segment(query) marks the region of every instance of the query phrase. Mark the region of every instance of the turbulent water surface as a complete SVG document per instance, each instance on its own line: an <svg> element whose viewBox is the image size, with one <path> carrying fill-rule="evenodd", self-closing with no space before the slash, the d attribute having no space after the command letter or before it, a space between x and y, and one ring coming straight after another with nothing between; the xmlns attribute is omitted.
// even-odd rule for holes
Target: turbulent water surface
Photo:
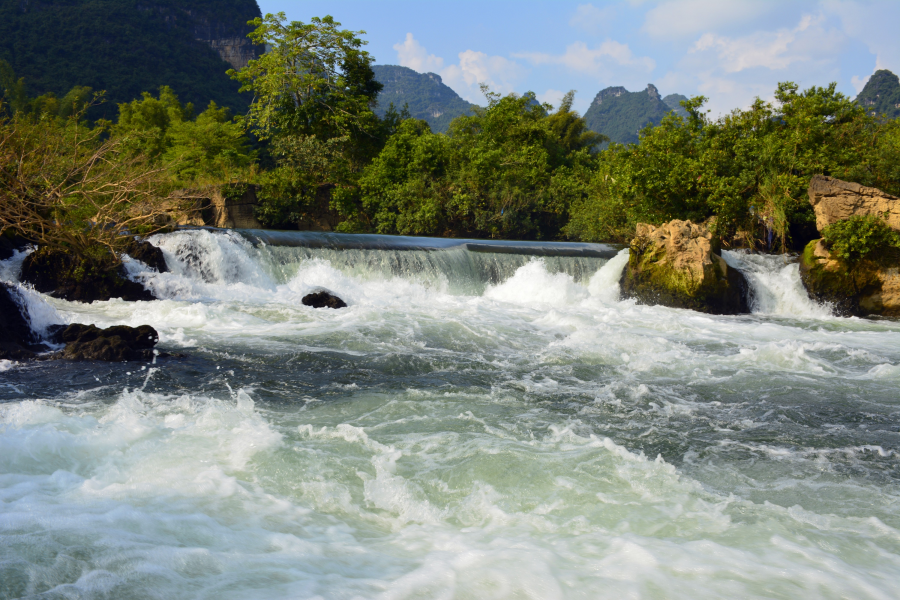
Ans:
<svg viewBox="0 0 900 600"><path fill-rule="evenodd" d="M23 290L37 328L56 322L151 324L161 332L161 349L185 355L144 363L0 362L0 598L230 599L271 598L895 598L900 596L900 322L835 318L804 296L796 265L780 257L726 253L726 260L746 273L754 288L753 315L721 317L619 301L617 281L627 258L532 257L449 250L336 250L254 245L238 234L190 230L156 238L173 270L160 276L133 262L128 267L164 300L153 302L68 303ZM299 300L320 286L334 291L350 305L341 310L307 308ZM0 264L0 277L14 281L20 256Z"/></svg>

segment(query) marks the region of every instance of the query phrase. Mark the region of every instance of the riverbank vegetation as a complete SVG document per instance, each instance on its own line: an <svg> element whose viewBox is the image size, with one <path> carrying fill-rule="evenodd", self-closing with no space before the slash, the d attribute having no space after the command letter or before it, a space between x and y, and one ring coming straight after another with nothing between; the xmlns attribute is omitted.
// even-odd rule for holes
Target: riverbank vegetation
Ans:
<svg viewBox="0 0 900 600"><path fill-rule="evenodd" d="M671 114L640 132L639 143L598 148L607 138L589 130L583 118L572 109L573 91L556 107L538 102L532 94L501 96L485 88L486 106L453 120L446 134L432 132L426 123L393 106L380 118L374 111L381 86L375 79L361 32L344 30L330 17L290 23L281 13L254 20L250 39L268 51L243 69L228 72L253 99L246 114L235 115L211 102L201 112L164 86L118 106L115 120L87 122L86 109L103 98L80 86L63 96L28 97L8 65L0 65L3 98L0 143L2 166L0 227L42 244L59 244L83 253L97 247L115 250L121 233L150 231L164 223L160 213L174 211L172 191L238 183L257 186L257 219L267 227L290 229L328 212L339 231L490 238L626 242L639 222L658 224L677 218L705 222L725 245L741 243L774 250L798 248L817 235L806 191L810 177L820 172L900 194L900 128L897 121L878 119L830 86L802 90L792 83L780 83L771 102L759 100L720 118L711 118L701 96L682 102L684 115Z"/></svg>

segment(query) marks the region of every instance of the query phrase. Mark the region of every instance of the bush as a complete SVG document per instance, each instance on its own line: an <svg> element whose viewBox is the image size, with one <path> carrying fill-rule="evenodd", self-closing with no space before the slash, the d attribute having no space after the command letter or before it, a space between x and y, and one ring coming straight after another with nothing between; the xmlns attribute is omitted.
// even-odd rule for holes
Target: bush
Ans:
<svg viewBox="0 0 900 600"><path fill-rule="evenodd" d="M823 238L833 254L848 264L851 269L855 267L865 260L881 261L900 250L900 233L892 229L880 218L874 215L860 216L856 215L828 226L823 230Z"/></svg>

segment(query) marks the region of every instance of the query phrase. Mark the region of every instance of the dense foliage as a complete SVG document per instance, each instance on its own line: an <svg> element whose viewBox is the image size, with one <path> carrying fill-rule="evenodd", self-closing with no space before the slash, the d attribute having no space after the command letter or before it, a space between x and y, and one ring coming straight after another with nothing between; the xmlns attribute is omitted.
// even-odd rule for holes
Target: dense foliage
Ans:
<svg viewBox="0 0 900 600"><path fill-rule="evenodd" d="M571 109L573 94L569 94L555 113L547 115L550 105L541 106L530 93L520 97L487 93L488 106L484 109L476 108L474 115L454 119L448 135L432 133L424 121L405 119L380 153L361 175L357 189L344 191L345 202L355 195L359 211L344 225L346 230L368 228L381 233L425 235L511 238L556 239L568 216L568 207L574 197L583 193L590 166L596 158L589 150L600 140Z"/></svg>
<svg viewBox="0 0 900 600"><path fill-rule="evenodd" d="M883 259L900 251L900 233L889 227L884 220L874 215L861 216L855 215L848 219L836 222L826 227L823 232L823 237L832 254L847 264L851 270L863 261Z"/></svg>
<svg viewBox="0 0 900 600"><path fill-rule="evenodd" d="M212 100L204 111L195 117L193 104L182 105L171 88L163 85L157 97L145 92L141 99L119 105L119 115L111 131L133 155L143 155L157 165L164 165L175 183L182 185L196 185L244 180L252 177L256 153L251 148L242 126L231 118L230 110L218 107Z"/></svg>
<svg viewBox="0 0 900 600"><path fill-rule="evenodd" d="M815 234L813 214L805 194L813 174L825 173L897 193L899 184L897 176L898 140L896 123L880 125L866 115L864 109L835 91L835 85L816 87L800 92L795 84L782 83L776 92L774 104L758 100L746 110L737 110L715 121L702 112L703 98L696 98L684 104L690 116L686 119L671 114L657 126L644 129L639 144L613 147L603 154L590 197L572 207L573 217L566 231L570 236L585 239L625 239L638 221L660 223L675 218L702 221L716 216L715 231L727 240L744 231L772 246L796 246ZM773 232L771 243L762 231Z"/></svg>
<svg viewBox="0 0 900 600"><path fill-rule="evenodd" d="M434 133L445 133L455 118L472 114L473 105L463 99L448 86L443 83L441 77L433 73L421 74L407 67L390 65L373 65L372 69L378 82L382 84L383 88L378 97L376 112L379 116L384 116L392 105L398 108L405 107L413 118L426 121Z"/></svg>
<svg viewBox="0 0 900 600"><path fill-rule="evenodd" d="M11 117L0 116L0 234L11 231L33 242L60 252L71 253L102 267L117 262L116 253L128 243L124 232L151 232L159 228L169 185L165 169L155 164L144 155L133 153L123 138L108 135L103 126L91 128L82 121L83 111L64 119L40 117L20 112ZM176 210L174 203L169 209Z"/></svg>
<svg viewBox="0 0 900 600"><path fill-rule="evenodd" d="M818 235L806 193L810 177L821 172L900 195L900 123L868 115L868 108L837 93L834 84L801 91L794 83L779 84L774 102L756 101L748 108L711 120L701 97L681 101L677 113L668 106L680 97L661 98L653 86L638 94L612 87L600 93L584 119L572 110L573 91L555 108L538 102L533 94L501 96L484 88L488 105L452 119L446 133L437 132L415 115L433 108L427 99L443 95L439 80L393 68L391 77L421 83L422 99L398 113L392 100L384 112L377 107L382 88L360 32L344 30L330 17L290 22L280 13L253 20L250 39L269 51L230 75L253 100L245 114L235 118L220 104L203 97L199 115L174 87L163 86L155 95L143 89L107 112L115 118L89 126L84 116L97 101L91 87L81 85L36 97L28 93L29 79L18 78L11 64L0 62L4 128L41 133L34 155L72 157L68 144L73 135L130 173L151 172L160 191L230 184L257 185L257 217L267 227L296 228L319 222L342 231L545 240L629 241L638 222L658 224L675 218L708 221L726 246L738 240L774 251L799 246ZM850 262L881 238L876 223L852 222L827 234L836 252ZM622 128L645 126L633 142L596 150L607 139L593 132L589 116L617 117ZM66 193L65 210L88 207L84 215L47 209L57 224L99 222L92 192ZM176 0L160 0L157 9L174 10ZM199 14L212 5L212 0L197 3ZM121 206L135 203L126 194ZM228 5L240 12L241 1Z"/></svg>
<svg viewBox="0 0 900 600"><path fill-rule="evenodd" d="M93 116L113 117L116 103L127 102L166 83L181 97L202 107L213 99L219 104L242 112L250 100L237 93L238 86L224 73L229 67L204 40L214 37L241 39L248 33L246 22L260 15L256 2L252 0L43 0L39 2L0 2L0 56L25 80L27 93L32 96L51 93L60 98L76 85L106 91L110 102L94 109Z"/></svg>

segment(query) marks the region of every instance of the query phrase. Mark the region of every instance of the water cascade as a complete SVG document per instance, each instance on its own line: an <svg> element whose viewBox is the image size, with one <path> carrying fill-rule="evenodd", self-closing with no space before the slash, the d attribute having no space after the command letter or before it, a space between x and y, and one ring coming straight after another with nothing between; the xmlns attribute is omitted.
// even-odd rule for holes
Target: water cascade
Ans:
<svg viewBox="0 0 900 600"><path fill-rule="evenodd" d="M190 230L155 237L172 271L160 275L131 260L128 271L163 299L155 302L74 304L24 290L41 323L150 324L160 332L160 347L185 355L147 365L0 361L0 597L83 598L677 598L894 598L900 594L900 322L838 318L806 297L794 263L783 257L724 252L725 261L744 272L753 287L753 314L732 317L642 305L619 298L618 283L628 252L602 246L431 241L419 239ZM348 302L344 310L314 309L301 305L303 294L325 287ZM0 264L0 278L16 281L16 257Z"/></svg>

